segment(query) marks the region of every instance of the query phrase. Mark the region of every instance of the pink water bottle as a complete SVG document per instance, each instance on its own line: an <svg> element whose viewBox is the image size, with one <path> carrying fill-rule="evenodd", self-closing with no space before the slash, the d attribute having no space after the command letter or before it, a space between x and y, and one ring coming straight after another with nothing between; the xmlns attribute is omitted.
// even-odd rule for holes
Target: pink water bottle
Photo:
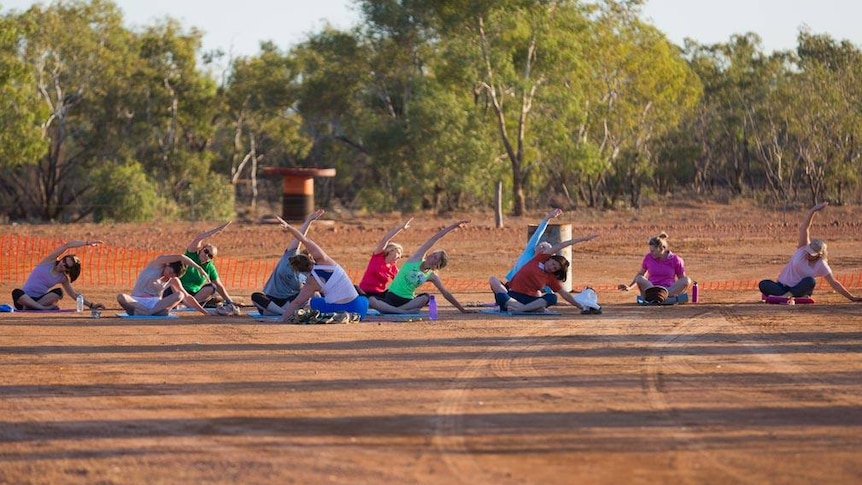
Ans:
<svg viewBox="0 0 862 485"><path fill-rule="evenodd" d="M438 314L436 300L434 295L429 295L429 299L428 303L429 307L429 320L435 320L438 318Z"/></svg>
<svg viewBox="0 0 862 485"><path fill-rule="evenodd" d="M692 288L692 303L698 303L699 299L699 286L697 282L694 282Z"/></svg>

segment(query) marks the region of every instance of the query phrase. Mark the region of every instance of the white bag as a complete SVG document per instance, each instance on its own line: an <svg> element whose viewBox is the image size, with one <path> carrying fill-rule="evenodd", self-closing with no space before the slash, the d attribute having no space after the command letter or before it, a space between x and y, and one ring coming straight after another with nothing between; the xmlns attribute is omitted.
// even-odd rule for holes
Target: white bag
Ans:
<svg viewBox="0 0 862 485"><path fill-rule="evenodd" d="M592 288L588 287L573 297L576 302L586 309L587 308L599 309L601 308L598 302L597 294Z"/></svg>

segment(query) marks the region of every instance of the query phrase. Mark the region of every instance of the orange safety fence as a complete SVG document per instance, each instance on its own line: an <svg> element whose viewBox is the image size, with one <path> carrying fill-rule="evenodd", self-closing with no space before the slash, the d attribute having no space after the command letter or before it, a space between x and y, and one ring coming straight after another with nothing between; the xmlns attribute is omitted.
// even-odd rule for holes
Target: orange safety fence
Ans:
<svg viewBox="0 0 862 485"><path fill-rule="evenodd" d="M118 290L131 289L144 266L162 253L150 250L99 245L77 248L68 253L81 257L83 272L75 284L84 286L113 288ZM52 251L64 243L61 239L11 235L1 235L0 240L0 284L23 285L33 268ZM279 258L245 260L219 256L217 264L219 276L229 291L260 291ZM728 280L724 281L699 281L700 289L707 291L756 291L758 280ZM487 279L469 279L445 277L446 288L453 292L472 293L489 291ZM862 288L862 273L840 275L836 277L846 288ZM364 269L345 266L345 270L354 282L358 282ZM591 286L598 291L616 291L616 284L601 284Z"/></svg>

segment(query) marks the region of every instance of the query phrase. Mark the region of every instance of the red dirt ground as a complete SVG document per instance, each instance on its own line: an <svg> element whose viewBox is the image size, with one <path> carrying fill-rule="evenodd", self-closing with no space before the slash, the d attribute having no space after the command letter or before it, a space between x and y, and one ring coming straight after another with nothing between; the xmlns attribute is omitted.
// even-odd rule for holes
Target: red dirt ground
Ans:
<svg viewBox="0 0 862 485"><path fill-rule="evenodd" d="M0 483L423 483L436 484L691 483L855 484L862 482L862 306L849 302L826 287L818 288L815 305L764 305L755 290L703 291L703 303L654 308L636 306L633 295L610 290L618 283L630 281L646 248L646 239L663 229L670 234L672 249L685 257L689 274L709 288L720 282L746 282L775 277L794 247L801 210L766 212L747 205L677 205L661 210L566 213L557 222L573 224L573 236L598 232L600 238L574 247L574 286L594 285L606 310L601 316L581 316L573 307L561 306L559 316L525 318L459 313L443 302L440 321L372 321L349 325L292 326L262 323L248 317L204 317L189 313L176 320L126 320L108 317L118 310L114 295L129 288L82 287L89 297L114 307L98 320L72 314L0 313L0 379ZM453 258L442 279L477 291L455 293L463 303L492 300L482 286L490 275L502 276L525 244L526 226L542 217L539 212L526 219L507 218L505 229L494 229L492 214L470 214L471 225L446 237L439 245ZM0 233L104 240L108 246L179 252L196 233L215 224L135 225L1 226ZM399 218L338 217L313 227L309 234L352 272L361 271L374 244ZM829 242L830 263L839 278L862 274L862 217L857 207L830 207L817 217L812 234ZM213 239L223 258L276 260L288 238L275 226L237 223ZM425 215L398 239L408 251L459 215L442 218ZM233 288L236 298L244 302L255 288ZM8 301L12 283L0 285L0 303Z"/></svg>

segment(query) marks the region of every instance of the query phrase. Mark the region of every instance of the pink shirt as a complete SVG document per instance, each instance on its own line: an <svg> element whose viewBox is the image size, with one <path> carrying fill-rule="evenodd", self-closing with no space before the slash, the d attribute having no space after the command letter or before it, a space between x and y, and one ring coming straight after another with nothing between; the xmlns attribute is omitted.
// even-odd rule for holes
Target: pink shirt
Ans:
<svg viewBox="0 0 862 485"><path fill-rule="evenodd" d="M804 277L822 277L831 274L832 270L824 260L820 258L813 263L809 262L806 256L806 246L802 246L796 250L778 277L778 281L783 284L791 287L797 285Z"/></svg>
<svg viewBox="0 0 862 485"><path fill-rule="evenodd" d="M385 291L390 283L397 273L398 269L395 264L386 263L386 252L381 253L373 254L370 259L364 274L359 284L359 288L364 292L369 293L381 293Z"/></svg>
<svg viewBox="0 0 862 485"><path fill-rule="evenodd" d="M669 251L665 259L656 259L651 253L647 253L644 258L642 263L642 267L646 272L647 279L654 285L661 286L667 288L673 285L677 278L685 275L684 262L682 258Z"/></svg>

